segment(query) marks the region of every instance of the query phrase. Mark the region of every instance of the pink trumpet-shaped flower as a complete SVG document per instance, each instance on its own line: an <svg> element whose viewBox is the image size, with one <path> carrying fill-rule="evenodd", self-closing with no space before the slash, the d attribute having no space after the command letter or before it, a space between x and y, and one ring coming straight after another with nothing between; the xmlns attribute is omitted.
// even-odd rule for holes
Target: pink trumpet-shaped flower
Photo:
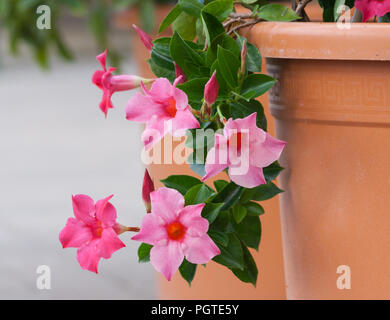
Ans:
<svg viewBox="0 0 390 320"><path fill-rule="evenodd" d="M153 266L169 280L170 280L183 261L184 257L190 262L196 264L202 264L206 263L216 256L220 254L220 250L207 234L209 224L207 220L200 215L205 203L200 204L184 206L184 197L176 190L163 187L151 193L152 213L144 216L141 228L139 233L132 237L133 240L144 242L153 245L150 254L150 260Z"/></svg>
<svg viewBox="0 0 390 320"><path fill-rule="evenodd" d="M390 0L356 0L355 2L355 6L362 14L362 21L365 22L371 18L375 16L379 17L383 16L387 13L390 12Z"/></svg>
<svg viewBox="0 0 390 320"><path fill-rule="evenodd" d="M126 117L128 120L146 123L146 128L142 137L146 150L148 150L161 139L168 132L175 136L184 136L186 129L199 128L199 123L192 113L188 103L188 99L186 93L175 87L182 77L178 77L172 85L167 78L159 78L154 81L150 91L142 84L141 85L144 94L138 92L128 101L126 109Z"/></svg>
<svg viewBox="0 0 390 320"><path fill-rule="evenodd" d="M266 183L262 168L266 167L278 159L286 143L285 142L274 138L256 125L256 112L244 118L233 120L230 118L227 122L224 129L223 134L216 134L214 147L207 153L205 168L206 174L202 179L203 181L217 174L226 168L229 168L228 173L232 181L241 186L248 188L252 188Z"/></svg>
<svg viewBox="0 0 390 320"><path fill-rule="evenodd" d="M99 106L103 113L107 116L108 109L113 108L111 97L114 92L121 91L131 90L136 88L140 86L141 82L148 83L154 80L149 79L145 79L141 77L134 75L115 75L111 74L117 69L110 67L107 71L106 64L107 48L103 53L97 56L97 59L102 66L103 70L99 70L95 71L92 77L92 82L97 86L103 91L103 96Z"/></svg>
<svg viewBox="0 0 390 320"><path fill-rule="evenodd" d="M182 76L180 81L179 82L179 83L183 83L187 81L187 79L183 70L178 66L176 62L174 62L175 71L176 77L178 77Z"/></svg>
<svg viewBox="0 0 390 320"><path fill-rule="evenodd" d="M151 203L150 194L155 190L153 181L151 178L147 169L145 169L145 171L142 189L142 197L148 214L149 213L151 212Z"/></svg>
<svg viewBox="0 0 390 320"><path fill-rule="evenodd" d="M154 44L152 38L145 32L136 25L134 24L133 23L133 27L137 32L140 39L144 45L148 50L152 50Z"/></svg>
<svg viewBox="0 0 390 320"><path fill-rule="evenodd" d="M204 99L208 105L213 105L217 99L218 95L219 87L216 76L216 72L215 70L208 82L206 83L204 91Z"/></svg>
<svg viewBox="0 0 390 320"><path fill-rule="evenodd" d="M59 239L62 244L63 248L73 247L78 248L77 253L77 259L82 269L84 269L97 273L98 264L101 258L109 259L114 252L126 246L118 237L118 234L124 231L122 226L116 222L116 209L109 201L113 195L98 201L94 204L93 199L86 195L79 194L79 195L72 196L73 208L75 218L69 218L65 226L59 234Z"/></svg>

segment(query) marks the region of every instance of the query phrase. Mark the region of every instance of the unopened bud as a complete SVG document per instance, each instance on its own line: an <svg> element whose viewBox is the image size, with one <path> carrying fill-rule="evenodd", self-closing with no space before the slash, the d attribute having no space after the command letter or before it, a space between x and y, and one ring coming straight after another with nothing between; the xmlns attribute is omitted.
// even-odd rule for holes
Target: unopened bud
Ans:
<svg viewBox="0 0 390 320"><path fill-rule="evenodd" d="M204 91L204 99L207 104L211 106L212 105L214 104L216 100L217 100L219 87L216 76L216 72L215 70L208 82L206 83Z"/></svg>
<svg viewBox="0 0 390 320"><path fill-rule="evenodd" d="M143 182L142 191L142 197L145 204L146 209L147 213L150 213L151 211L151 204L150 193L154 191L154 184L152 179L151 178L147 169L145 169L145 173Z"/></svg>

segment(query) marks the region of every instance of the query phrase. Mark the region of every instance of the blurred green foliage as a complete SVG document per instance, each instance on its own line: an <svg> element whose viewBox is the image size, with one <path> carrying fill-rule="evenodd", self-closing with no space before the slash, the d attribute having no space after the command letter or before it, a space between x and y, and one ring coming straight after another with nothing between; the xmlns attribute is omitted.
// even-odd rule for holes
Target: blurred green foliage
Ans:
<svg viewBox="0 0 390 320"><path fill-rule="evenodd" d="M140 9L141 22L141 26L145 31L149 31L153 29L155 20L154 15L154 7L155 3L170 3L170 0L44 0L0 0L0 26L7 35L10 53L17 56L21 42L27 44L31 49L37 62L42 68L49 68L49 55L54 48L60 56L67 60L73 59L73 54L63 39L58 21L61 16L66 13L86 20L88 26L96 41L99 51L109 47L109 58L112 64L118 66L120 58L118 53L109 44L110 17L113 13L123 11L135 6ZM37 28L36 23L38 17L37 8L43 4L49 6L51 10L51 29L41 30Z"/></svg>

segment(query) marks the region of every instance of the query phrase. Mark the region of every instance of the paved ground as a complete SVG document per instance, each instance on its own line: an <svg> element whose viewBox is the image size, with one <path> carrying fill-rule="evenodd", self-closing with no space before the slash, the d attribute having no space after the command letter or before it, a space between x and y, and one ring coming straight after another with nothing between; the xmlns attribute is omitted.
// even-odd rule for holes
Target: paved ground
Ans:
<svg viewBox="0 0 390 320"><path fill-rule="evenodd" d="M95 198L102 198L112 193L116 195L112 201L118 211L119 222L128 225L139 225L144 211L143 203L140 197L143 167L139 157L140 145L139 140L141 129L137 124L128 122L124 116L124 107L130 93L117 94L113 100L116 107L106 120L98 108L101 92L90 83L90 78L97 65L89 51L72 64L54 63L52 72L41 72L28 57L19 60L3 59L0 69L0 233L0 298L39 299L141 299L156 298L155 273L149 264L138 265L136 255L137 243L130 241L127 233L120 237L128 246L115 253L110 260L102 260L98 275L81 269L76 260L76 249L62 249L57 237L67 218L72 215L71 194L86 193ZM40 264L51 267L51 290L38 290L36 286L36 269ZM124 71L135 72L135 65L131 63L124 65Z"/></svg>

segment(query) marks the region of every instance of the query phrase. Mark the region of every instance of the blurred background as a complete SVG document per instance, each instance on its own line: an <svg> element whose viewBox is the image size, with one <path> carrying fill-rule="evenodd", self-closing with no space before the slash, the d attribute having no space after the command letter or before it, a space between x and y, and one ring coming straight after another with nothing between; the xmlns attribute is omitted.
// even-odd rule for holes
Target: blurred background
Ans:
<svg viewBox="0 0 390 320"><path fill-rule="evenodd" d="M132 92L114 94L113 101L116 108L106 119L98 107L102 92L91 83L91 76L99 66L95 58L107 46L110 50L110 65L120 65L121 72L134 74L138 72L132 53L133 42L138 40L126 23L140 23L145 30L153 30L155 24L154 9L156 1L139 0L127 1L79 1L75 0L45 1L51 10L51 30L39 30L36 26L38 1L0 0L0 104L2 113L0 117L0 194L1 204L0 209L0 299L157 299L154 270L150 264L137 264L137 243L130 241L130 234L123 234L121 238L127 247L115 253L111 259L100 261L98 275L81 269L76 259L76 249L62 249L58 236L68 217L72 216L71 194L86 193L96 200L114 194L112 203L116 206L120 223L127 225L139 225L144 212L141 191L143 168L139 155L141 148L139 140L142 127L125 119L124 107ZM51 290L39 290L36 285L37 269L42 264L51 268ZM135 17L139 17L138 21L129 21ZM115 23L118 18L123 23Z"/></svg>

